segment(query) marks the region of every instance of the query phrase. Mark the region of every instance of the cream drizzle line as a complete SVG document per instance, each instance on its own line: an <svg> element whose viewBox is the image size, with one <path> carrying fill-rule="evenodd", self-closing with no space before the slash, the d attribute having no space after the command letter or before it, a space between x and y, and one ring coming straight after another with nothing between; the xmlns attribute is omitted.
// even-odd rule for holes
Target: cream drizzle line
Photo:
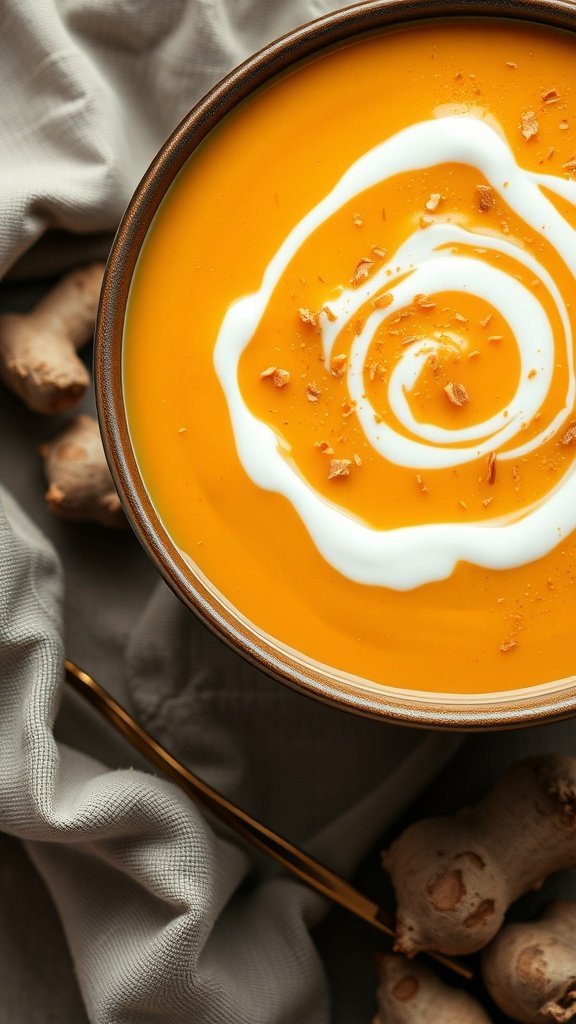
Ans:
<svg viewBox="0 0 576 1024"><path fill-rule="evenodd" d="M485 122L472 117L447 117L410 126L365 154L353 164L331 192L294 227L268 265L258 292L240 299L229 308L222 323L214 353L215 367L227 399L239 457L248 475L258 487L285 495L295 508L324 559L352 581L405 590L449 576L460 559L491 569L513 568L544 556L576 527L576 475L572 468L542 502L517 516L483 523L428 524L377 531L319 495L286 457L285 447L272 429L251 413L239 392L238 361L261 320L276 285L300 246L321 223L359 193L395 174L446 163L460 163L476 167L522 219L550 242L576 277L576 233L539 189L542 185L576 204L576 182L527 172L518 166L505 140ZM382 316L410 303L415 293L459 289L479 294L502 312L515 334L521 357L520 383L511 404L483 424L463 431L444 431L434 425L413 423L404 394L415 382L426 350L438 344L438 338L406 350L389 381L390 403L398 419L419 439L413 440L375 423L372 408L363 394L363 364L378 317L374 312L352 350L347 382L367 439L385 458L402 465L420 468L459 465L509 442L543 402L556 361L553 334L542 305L522 284L491 265L446 251L451 246L465 244L504 251L536 273L554 299L564 326L569 384L564 404L544 432L501 456L516 459L555 433L573 405L575 392L572 335L565 305L549 273L517 245L455 226L440 224L413 234L389 262L361 288L342 292L335 313L350 315L381 287L394 287L394 300ZM328 361L341 322L322 322L324 352ZM478 442L466 448L441 447L466 440ZM528 380L528 369L539 370L534 380Z"/></svg>

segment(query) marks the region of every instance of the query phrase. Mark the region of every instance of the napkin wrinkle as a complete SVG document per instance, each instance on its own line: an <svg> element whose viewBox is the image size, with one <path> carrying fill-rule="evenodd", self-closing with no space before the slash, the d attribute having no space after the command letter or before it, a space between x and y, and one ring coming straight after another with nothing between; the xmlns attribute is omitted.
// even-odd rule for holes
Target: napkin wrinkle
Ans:
<svg viewBox="0 0 576 1024"><path fill-rule="evenodd" d="M3 557L0 567L0 669L3 686L0 753L0 828L25 841L26 850L48 887L69 945L89 1019L97 1024L141 1024L150 1020L187 1024L192 1014L197 1024L293 1024L328 1024L329 1003L320 960L309 929L324 917L327 902L261 861L260 857L211 827L188 798L169 782L135 770L112 770L65 744L55 744L51 726L62 691L62 622L53 610L62 604L62 575L54 550L0 488L0 535ZM139 670L131 689L133 699L160 689L171 665L187 666L186 686L177 682L187 703L198 679L223 679L222 672L249 678L260 696L241 718L238 703L217 700L211 722L207 690L199 718L183 716L179 703L162 705L166 726L186 751L192 766L205 759L241 801L269 812L283 832L311 837L330 822L322 844L328 861L347 870L354 869L379 830L392 824L391 816L449 757L452 749L441 741L348 716L303 699L251 669L196 622L161 584L131 638L126 674ZM344 739L350 752L355 745L371 744L373 757L362 760L358 786L336 794L334 759L340 756ZM389 788L403 783L395 765L421 747L426 768L421 778L408 760L407 776L413 783L400 794ZM355 807L350 795L357 790L367 796ZM163 622L166 628L150 629L150 617Z"/></svg>
<svg viewBox="0 0 576 1024"><path fill-rule="evenodd" d="M164 585L160 585L151 597L127 648L128 684L132 705L139 719L184 762L258 818L297 841L307 841L330 822L341 818L384 780L395 813L408 804L413 786L417 792L427 771L435 772L455 748L453 739L386 726L379 722L354 716L293 692L242 660L198 621ZM385 809L374 817L381 831L385 825ZM365 816L358 838L370 832L369 819ZM406 762L407 769L395 782L392 772Z"/></svg>

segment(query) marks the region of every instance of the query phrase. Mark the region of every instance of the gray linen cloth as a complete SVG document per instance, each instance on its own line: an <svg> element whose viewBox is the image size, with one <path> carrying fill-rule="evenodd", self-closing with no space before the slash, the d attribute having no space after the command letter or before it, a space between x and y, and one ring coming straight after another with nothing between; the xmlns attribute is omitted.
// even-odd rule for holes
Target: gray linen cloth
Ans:
<svg viewBox="0 0 576 1024"><path fill-rule="evenodd" d="M206 631L157 578L132 537L52 520L42 503L42 480L34 445L52 435L59 423L31 415L3 391L0 410L0 605L0 1023L191 1024L357 1024L369 1018L372 995L331 996L312 930L328 909L323 901L212 824L172 785L156 777L78 704L63 695L62 661L65 650L129 703L141 721L193 768L239 803L343 872L350 873L456 752L459 738L423 734L355 718L304 699L262 676ZM50 227L91 235L113 230L134 186L163 138L204 91L244 56L291 26L340 5L314 0L67 0L4 0L0 12L0 267L3 274ZM521 751L573 748L573 729L569 724L507 737L478 737L461 753L452 779L459 799ZM32 286L3 286L0 305L26 308L37 294ZM37 266L48 276L56 265L46 249ZM353 949L332 983L333 994L354 959Z"/></svg>

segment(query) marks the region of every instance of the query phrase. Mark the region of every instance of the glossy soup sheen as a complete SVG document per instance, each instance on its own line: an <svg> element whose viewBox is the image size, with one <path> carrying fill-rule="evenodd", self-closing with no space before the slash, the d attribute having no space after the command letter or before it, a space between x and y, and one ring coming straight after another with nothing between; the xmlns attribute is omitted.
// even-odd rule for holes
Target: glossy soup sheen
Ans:
<svg viewBox="0 0 576 1024"><path fill-rule="evenodd" d="M570 179L576 150L576 40L569 34L542 27L495 21L437 22L375 34L325 54L273 82L226 119L192 157L161 206L142 251L132 287L125 332L124 381L129 427L143 479L170 537L235 608L263 632L320 663L383 684L426 691L472 693L509 690L564 678L574 674L575 534L566 535L546 556L512 569L494 570L460 561L446 579L402 590L356 582L325 560L287 497L253 484L239 458L226 399L214 366L214 349L225 314L234 301L259 289L264 271L292 228L326 196L357 158L407 126L448 115L470 115L502 130L520 168ZM347 202L302 245L281 278L256 332L239 359L238 384L249 411L274 429L291 464L318 494L377 531L426 523L489 524L537 502L569 471L575 450L568 415L560 430L532 453L513 461L483 456L459 467L420 470L386 461L369 444L347 390L346 360L374 301L343 327L330 361L323 361L318 326L342 291L366 281L413 231L427 232L439 216L449 220L464 211L476 230L529 245L556 283L572 319L573 275L553 247L535 234L499 194L484 204L486 180L475 167L445 163L393 175ZM508 322L484 298L448 289L434 295L417 295L408 307L385 323L367 352L363 381L378 423L390 417L385 388L398 361L433 328L464 340L429 359L408 399L414 419L452 430L482 421L512 400L520 370L519 352ZM556 337L563 331L554 303L533 272L504 253L486 258L539 295ZM526 438L532 438L566 393L570 368L559 347L552 384L538 414L523 426ZM562 197L552 200L572 229L576 226L576 209ZM286 386L270 372L274 367L290 375Z"/></svg>

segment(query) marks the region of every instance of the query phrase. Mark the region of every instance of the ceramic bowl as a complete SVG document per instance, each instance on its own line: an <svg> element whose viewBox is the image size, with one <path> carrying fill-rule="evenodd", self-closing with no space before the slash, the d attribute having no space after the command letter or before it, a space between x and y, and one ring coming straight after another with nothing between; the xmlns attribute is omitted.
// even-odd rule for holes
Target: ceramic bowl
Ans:
<svg viewBox="0 0 576 1024"><path fill-rule="evenodd" d="M162 148L139 185L121 223L106 267L96 335L95 374L100 423L107 457L127 516L142 544L171 588L200 619L239 653L269 675L305 694L352 712L412 726L445 729L490 729L507 728L568 717L576 711L576 678L524 690L475 695L436 694L383 686L315 664L264 636L210 587L209 583L186 562L167 533L147 493L131 444L124 403L122 372L123 330L130 285L140 250L156 211L174 178L202 140L235 107L268 80L301 60L341 41L388 26L425 19L486 16L535 22L576 32L576 5L560 0L379 0L350 7L307 24L265 48L227 76L188 114Z"/></svg>

